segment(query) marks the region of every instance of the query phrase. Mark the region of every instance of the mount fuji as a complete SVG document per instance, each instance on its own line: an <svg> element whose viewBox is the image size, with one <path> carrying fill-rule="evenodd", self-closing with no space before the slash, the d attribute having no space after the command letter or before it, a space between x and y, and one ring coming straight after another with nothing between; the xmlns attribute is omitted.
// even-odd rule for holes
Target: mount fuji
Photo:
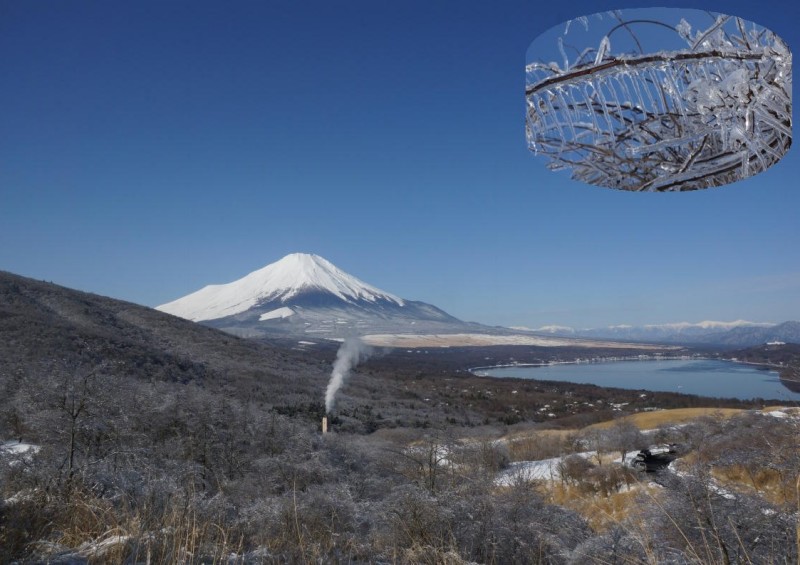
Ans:
<svg viewBox="0 0 800 565"><path fill-rule="evenodd" d="M485 331L491 328L461 321L432 305L423 302L406 300L368 284L341 270L325 259L315 254L294 253L228 284L211 285L171 302L158 306L158 310L246 337L258 337L277 333L315 335L322 337L342 337L356 333L407 332L416 333L429 332L449 333L479 328Z"/></svg>

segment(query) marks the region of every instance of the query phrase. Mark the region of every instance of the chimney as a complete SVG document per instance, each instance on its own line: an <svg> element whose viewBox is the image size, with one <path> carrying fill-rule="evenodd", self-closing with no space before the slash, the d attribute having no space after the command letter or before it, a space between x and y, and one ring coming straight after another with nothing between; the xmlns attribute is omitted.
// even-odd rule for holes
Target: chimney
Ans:
<svg viewBox="0 0 800 565"><path fill-rule="evenodd" d="M328 433L328 420L326 415L322 419L322 434L324 434Z"/></svg>

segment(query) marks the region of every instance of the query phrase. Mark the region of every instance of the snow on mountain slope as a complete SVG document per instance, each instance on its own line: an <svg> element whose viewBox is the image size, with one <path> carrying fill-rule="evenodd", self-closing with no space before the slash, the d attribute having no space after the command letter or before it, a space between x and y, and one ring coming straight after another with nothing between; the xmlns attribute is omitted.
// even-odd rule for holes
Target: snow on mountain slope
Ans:
<svg viewBox="0 0 800 565"><path fill-rule="evenodd" d="M732 322L710 321L705 321L694 323L685 322L675 323L659 324L645 325L644 328L651 329L658 329L679 331L689 329L716 330L728 330L740 327L769 327L775 325L771 323L752 322L740 319Z"/></svg>
<svg viewBox="0 0 800 565"><path fill-rule="evenodd" d="M577 331L574 328L565 326L555 325L547 325L535 329L523 328L519 329L525 329L531 331L542 333L560 334L564 335L573 334Z"/></svg>
<svg viewBox="0 0 800 565"><path fill-rule="evenodd" d="M694 331L698 333L705 331L724 331L742 327L759 327L766 328L774 326L774 323L754 322L743 320L737 320L730 322L714 321L666 323L662 324L648 324L640 326L635 326L624 324L595 328L577 329L565 326L549 325L540 327L531 331L542 333L561 334L606 334L630 332L660 331L664 333L678 333L686 331Z"/></svg>
<svg viewBox="0 0 800 565"><path fill-rule="evenodd" d="M537 329L537 333L562 336L574 336L586 338L643 341L663 343L696 343L738 345L744 346L757 344L776 339L790 341L794 338L793 327L771 323L737 320L729 322L707 321L692 323L686 322L659 324L652 324L640 326L620 325L588 329L575 329L566 327L548 326Z"/></svg>
<svg viewBox="0 0 800 565"><path fill-rule="evenodd" d="M255 271L236 281L226 284L206 286L200 290L169 303L157 307L156 309L194 321L213 320L245 312L260 304L274 302L285 303L304 293L319 292L331 295L346 303L370 303L387 302L401 307L405 304L403 300L389 293L372 286L346 273L318 255L295 253L286 256L280 260Z"/></svg>
<svg viewBox="0 0 800 565"><path fill-rule="evenodd" d="M277 309L264 313L259 316L259 321L264 321L274 319L282 319L287 318L295 314L294 310L288 307L282 307Z"/></svg>

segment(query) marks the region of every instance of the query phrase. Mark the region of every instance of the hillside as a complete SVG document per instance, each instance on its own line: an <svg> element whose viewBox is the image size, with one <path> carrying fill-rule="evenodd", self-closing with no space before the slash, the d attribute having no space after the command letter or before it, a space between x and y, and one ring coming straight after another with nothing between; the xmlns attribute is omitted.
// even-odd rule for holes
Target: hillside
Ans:
<svg viewBox="0 0 800 565"><path fill-rule="evenodd" d="M629 412L691 406L750 408L749 403L562 383L478 378L463 369L483 362L544 361L580 356L624 354L624 349L519 346L376 350L344 386L330 420L334 433L321 435L322 396L337 346L301 340L250 341L143 307L0 272L0 562L99 563L111 562L262 563L287 562L524 562L581 563L595 553L607 562L614 530L569 503L542 492L537 482L519 480L504 488L486 488L513 464L552 448L529 435L534 431L562 433ZM698 547L676 544L664 519L644 515L640 524L654 544L629 548L640 564L653 555L690 555ZM785 541L788 513L777 497L770 507L772 531L760 534L769 544L747 549L757 556ZM580 484L592 489L620 487L615 468L591 471ZM681 432L696 442L706 441L716 428L705 425ZM750 530L727 532L720 539L756 543ZM664 493L666 503L680 502L686 478ZM788 419L782 428L756 430L785 441ZM723 499L713 499L710 512L728 512ZM578 446L564 446L556 455L573 454ZM631 490L641 480L624 474ZM742 437L738 428L719 438ZM793 452L788 448L781 451L789 464ZM504 437L526 438L513 443Z"/></svg>
<svg viewBox="0 0 800 565"><path fill-rule="evenodd" d="M729 355L745 362L770 366L779 370L781 381L786 387L795 392L800 392L800 343L773 343L731 352Z"/></svg>
<svg viewBox="0 0 800 565"><path fill-rule="evenodd" d="M268 341L242 338L145 307L0 272L0 376L0 391L8 391L5 397L0 396L0 410L11 410L14 420L22 391L48 380L60 386L90 371L101 370L101 381L122 382L136 390L154 386L181 393L197 389L205 394L233 396L264 409L300 416L307 422L316 424L322 414L321 402L338 344L326 340L275 338ZM344 394L336 419L353 431L385 427L441 424L451 420L471 425L484 421L501 422L541 419L540 408L563 391L573 395L641 404L637 391L609 391L588 385L553 384L552 391L523 399L512 397L511 390L519 387L514 380L491 380L492 396L479 393L486 381L465 371L469 367L491 363L544 362L596 355L617 356L631 354L624 344L564 343L556 347L520 345L481 347L451 347L430 351L375 348L375 355L356 371ZM667 393L649 396L645 402L668 406L694 406L709 401L690 396ZM601 408L584 407L563 416L591 416ZM467 392L458 392L451 379L462 381ZM531 382L523 387L532 390L542 388ZM516 412L509 414L508 405L514 405Z"/></svg>
<svg viewBox="0 0 800 565"><path fill-rule="evenodd" d="M72 372L102 364L104 373L111 377L140 379L147 382L190 383L215 390L230 387L247 390L256 383L269 385L269 401L280 401L280 396L309 391L309 385L322 388L328 370L321 362L300 352L245 340L138 305L69 289L0 271L0 369L4 374L30 378L38 374Z"/></svg>

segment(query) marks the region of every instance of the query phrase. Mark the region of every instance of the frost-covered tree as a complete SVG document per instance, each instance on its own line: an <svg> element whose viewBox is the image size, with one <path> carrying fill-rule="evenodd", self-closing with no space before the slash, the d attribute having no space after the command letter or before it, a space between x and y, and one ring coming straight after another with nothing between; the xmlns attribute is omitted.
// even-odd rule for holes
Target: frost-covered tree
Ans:
<svg viewBox="0 0 800 565"><path fill-rule="evenodd" d="M574 179L592 184L631 191L685 191L724 185L760 173L781 159L791 146L791 52L783 40L768 29L733 16L674 10L655 19L645 11L617 11L568 22L563 33L547 39L558 44L557 58L533 60L526 66L527 134L530 150L548 159L551 170L569 169ZM588 43L576 44L583 29ZM599 27L605 32L590 34Z"/></svg>

